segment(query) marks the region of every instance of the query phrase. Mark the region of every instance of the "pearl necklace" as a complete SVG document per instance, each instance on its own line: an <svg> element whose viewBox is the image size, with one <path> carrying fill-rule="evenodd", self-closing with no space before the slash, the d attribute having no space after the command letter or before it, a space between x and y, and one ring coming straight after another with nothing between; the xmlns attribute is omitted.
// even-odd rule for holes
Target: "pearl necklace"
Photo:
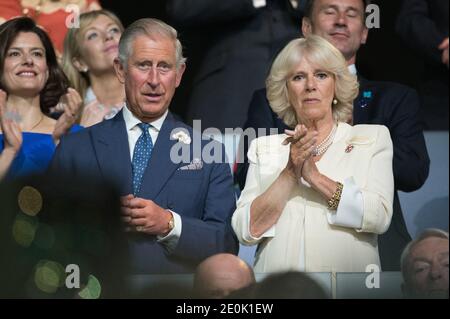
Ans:
<svg viewBox="0 0 450 319"><path fill-rule="evenodd" d="M318 145L317 145L313 151L313 156L320 156L326 152L333 142L337 129L337 125L335 124L332 129L328 136Z"/></svg>

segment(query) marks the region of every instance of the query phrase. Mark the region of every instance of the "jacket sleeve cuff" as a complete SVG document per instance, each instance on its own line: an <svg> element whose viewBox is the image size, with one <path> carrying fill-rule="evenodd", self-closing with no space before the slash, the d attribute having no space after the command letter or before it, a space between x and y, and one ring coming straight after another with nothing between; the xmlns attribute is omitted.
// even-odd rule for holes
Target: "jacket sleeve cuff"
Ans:
<svg viewBox="0 0 450 319"><path fill-rule="evenodd" d="M168 210L172 213L174 220L174 228L165 236L157 236L158 242L159 243L163 244L169 252L173 252L175 249L181 236L182 226L182 221L180 215L170 210Z"/></svg>
<svg viewBox="0 0 450 319"><path fill-rule="evenodd" d="M364 211L364 206L362 193L358 186L355 183L352 177L345 179L344 184L343 190L337 211L335 213L329 212L327 213L327 217L329 224L351 228L360 229L362 228Z"/></svg>

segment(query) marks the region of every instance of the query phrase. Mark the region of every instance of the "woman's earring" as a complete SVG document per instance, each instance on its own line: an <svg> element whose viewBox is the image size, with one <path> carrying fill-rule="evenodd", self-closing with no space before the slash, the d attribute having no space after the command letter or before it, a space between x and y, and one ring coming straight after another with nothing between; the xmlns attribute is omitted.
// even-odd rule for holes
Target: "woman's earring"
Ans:
<svg viewBox="0 0 450 319"><path fill-rule="evenodd" d="M338 100L336 99L337 98L333 99L333 105L337 105L338 104Z"/></svg>

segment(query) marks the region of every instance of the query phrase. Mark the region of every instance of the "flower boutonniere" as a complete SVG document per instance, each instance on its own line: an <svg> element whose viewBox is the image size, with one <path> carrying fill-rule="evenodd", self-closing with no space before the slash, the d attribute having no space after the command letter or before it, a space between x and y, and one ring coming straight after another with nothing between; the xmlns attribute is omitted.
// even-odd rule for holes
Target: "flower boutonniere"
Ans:
<svg viewBox="0 0 450 319"><path fill-rule="evenodd" d="M191 139L188 133L187 133L183 131L178 131L172 135L172 139L175 140L179 140L177 141L187 145L191 144Z"/></svg>

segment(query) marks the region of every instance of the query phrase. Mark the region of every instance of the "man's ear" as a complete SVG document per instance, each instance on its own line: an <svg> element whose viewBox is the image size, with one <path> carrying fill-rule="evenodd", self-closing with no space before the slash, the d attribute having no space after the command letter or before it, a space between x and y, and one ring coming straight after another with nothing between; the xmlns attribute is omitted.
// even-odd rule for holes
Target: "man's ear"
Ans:
<svg viewBox="0 0 450 319"><path fill-rule="evenodd" d="M312 35L312 25L310 19L306 17L305 16L302 20L302 33L304 37L309 36L311 33Z"/></svg>
<svg viewBox="0 0 450 319"><path fill-rule="evenodd" d="M362 35L361 44L366 44L368 38L369 30L367 27L364 27Z"/></svg>
<svg viewBox="0 0 450 319"><path fill-rule="evenodd" d="M186 64L184 63L181 65L180 66L177 71L176 82L176 87L178 87L180 85L184 72L186 68Z"/></svg>
<svg viewBox="0 0 450 319"><path fill-rule="evenodd" d="M119 58L115 58L114 61L114 67L115 71L120 83L124 84L125 82L125 69Z"/></svg>

